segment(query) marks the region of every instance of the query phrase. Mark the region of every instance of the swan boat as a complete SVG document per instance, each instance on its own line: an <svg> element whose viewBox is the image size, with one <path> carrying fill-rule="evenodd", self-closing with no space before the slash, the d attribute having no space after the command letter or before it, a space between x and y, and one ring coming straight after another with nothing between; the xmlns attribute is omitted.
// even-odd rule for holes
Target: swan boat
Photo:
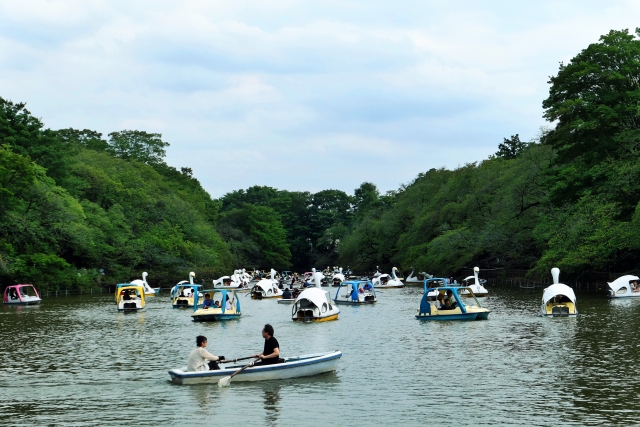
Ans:
<svg viewBox="0 0 640 427"><path fill-rule="evenodd" d="M275 380L313 376L335 371L342 353L338 350L331 352L303 355L283 358L284 362L268 365L249 367L234 377L232 382ZM178 369L173 369L168 372L173 383L182 385L199 384L216 384L221 378L229 375L244 366L242 363L227 365L221 364L222 369L216 370L188 372L185 367Z"/></svg>
<svg viewBox="0 0 640 427"><path fill-rule="evenodd" d="M488 296L488 290L482 284L486 284L486 280L480 280L478 276L480 270L478 266L473 268L474 274L473 276L469 276L463 280L462 285L471 289L474 295L479 298ZM461 295L465 297L470 296L468 292L464 291Z"/></svg>
<svg viewBox="0 0 640 427"><path fill-rule="evenodd" d="M131 312L144 310L145 306L145 291L144 287L138 285L124 284L120 284L116 286L117 292L116 302L118 311Z"/></svg>
<svg viewBox="0 0 640 427"><path fill-rule="evenodd" d="M635 290L639 288L638 283L640 283L640 278L637 276L630 275L626 275L619 278L612 282L608 283L609 291L609 297L614 298L627 298L640 297L640 290ZM636 285L634 287L634 281Z"/></svg>
<svg viewBox="0 0 640 427"><path fill-rule="evenodd" d="M374 288L371 282L367 281L345 281L340 284L333 301L337 304L348 304L352 305L371 304L377 302L377 299Z"/></svg>
<svg viewBox="0 0 640 427"><path fill-rule="evenodd" d="M248 284L249 282L242 273L242 270L235 270L233 276L223 276L218 279L213 281L213 286L215 289L226 290L233 290L239 292L249 292L250 288Z"/></svg>
<svg viewBox="0 0 640 427"><path fill-rule="evenodd" d="M275 278L276 271L272 269L271 272L271 279L262 279L254 285L251 289L251 299L282 298L282 291L278 287L278 282Z"/></svg>
<svg viewBox="0 0 640 427"><path fill-rule="evenodd" d="M393 266L391 275L387 274L383 274L376 276L372 279L372 283L374 287L379 289L386 288L400 288L404 287L404 283L396 275L397 268Z"/></svg>
<svg viewBox="0 0 640 427"><path fill-rule="evenodd" d="M343 270L341 267L336 271L334 271L334 273L331 279L331 285L334 287L339 287L341 283L345 281L345 275L343 274Z"/></svg>
<svg viewBox="0 0 640 427"><path fill-rule="evenodd" d="M428 301L428 292L425 285L425 291L421 300L420 306L415 316L418 320L439 321L444 321L448 320L461 321L484 320L488 319L490 311L482 306L473 293L473 290L468 287L445 286L434 289L442 296L450 292L455 301L449 308L438 307L438 301ZM463 298L460 294L461 290L467 290L471 299Z"/></svg>
<svg viewBox="0 0 640 427"><path fill-rule="evenodd" d="M339 308L333 304L328 291L325 291L318 287L312 287L306 289L300 293L292 308L292 318L294 321L313 322L321 322L337 320L340 312Z"/></svg>
<svg viewBox="0 0 640 427"><path fill-rule="evenodd" d="M559 278L560 270L553 267L551 271L554 283L550 286L543 290L541 309L541 315L545 317L576 317L578 313L575 294L572 288L564 284L559 283Z"/></svg>
<svg viewBox="0 0 640 427"><path fill-rule="evenodd" d="M157 288L152 288L148 283L146 279L148 275L148 273L143 271L142 276L142 280L138 279L131 281L130 284L136 286L142 286L146 297L150 297L154 296L159 293L160 289L159 287Z"/></svg>
<svg viewBox="0 0 640 427"><path fill-rule="evenodd" d="M201 290L204 286L192 283L195 276L195 272L189 272L189 281L182 281L175 285L171 290L170 296L172 301L173 308L187 308L194 307L196 296L196 292L198 301L201 306L203 302L199 299L203 297Z"/></svg>
<svg viewBox="0 0 640 427"><path fill-rule="evenodd" d="M4 290L3 299L3 304L18 305L36 305L41 303L41 299L35 287L30 284L18 284L16 285L9 286Z"/></svg>
<svg viewBox="0 0 640 427"><path fill-rule="evenodd" d="M429 279L433 278L433 275L431 275L425 272L421 272L414 276L414 270L412 267L412 270L409 276L405 279L405 283L408 284L421 284L423 283L425 279Z"/></svg>
<svg viewBox="0 0 640 427"><path fill-rule="evenodd" d="M203 290L202 292L206 294L212 293L212 299L215 305L210 307L198 307L199 301L197 294L195 298L194 312L191 316L194 321L216 321L238 319L241 315L240 301L236 292L237 291L221 290L216 289L212 290ZM226 302L229 299L231 307L227 309Z"/></svg>

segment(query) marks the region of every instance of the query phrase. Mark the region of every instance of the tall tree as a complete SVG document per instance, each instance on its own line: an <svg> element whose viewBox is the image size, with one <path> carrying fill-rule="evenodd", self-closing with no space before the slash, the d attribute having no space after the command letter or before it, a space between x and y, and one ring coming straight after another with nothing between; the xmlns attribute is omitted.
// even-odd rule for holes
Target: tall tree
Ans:
<svg viewBox="0 0 640 427"><path fill-rule="evenodd" d="M162 136L158 133L149 133L144 131L130 130L109 133L109 150L117 157L127 160L136 160L151 165L162 164L166 155L165 148L171 145L167 142L162 141Z"/></svg>

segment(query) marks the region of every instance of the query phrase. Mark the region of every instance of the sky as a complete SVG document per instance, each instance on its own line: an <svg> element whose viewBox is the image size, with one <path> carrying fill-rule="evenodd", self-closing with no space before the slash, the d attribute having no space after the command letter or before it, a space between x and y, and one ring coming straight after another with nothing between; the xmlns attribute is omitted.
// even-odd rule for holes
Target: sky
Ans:
<svg viewBox="0 0 640 427"><path fill-rule="evenodd" d="M49 128L93 129L104 134L131 128L161 134L170 145L165 162L176 167L190 167L205 189L215 198L235 190L259 184L294 191L343 190L350 194L363 182L374 182L382 192L393 190L432 168L453 168L488 158L505 138L518 133L522 140L534 140L545 123L541 104L548 94L548 77L557 73L559 62L566 62L611 29L636 29L640 21L640 1L525 1L338 0L183 1L0 0L0 97L22 103Z"/></svg>

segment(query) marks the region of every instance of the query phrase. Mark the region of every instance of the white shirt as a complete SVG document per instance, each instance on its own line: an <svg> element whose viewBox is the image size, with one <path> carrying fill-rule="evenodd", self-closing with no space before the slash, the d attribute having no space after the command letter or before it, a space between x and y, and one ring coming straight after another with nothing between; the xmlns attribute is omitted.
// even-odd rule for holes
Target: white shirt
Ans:
<svg viewBox="0 0 640 427"><path fill-rule="evenodd" d="M218 357L209 353L208 351L201 347L197 347L192 350L188 358L187 369L189 371L196 371L209 370L207 362L209 360L218 360Z"/></svg>
<svg viewBox="0 0 640 427"><path fill-rule="evenodd" d="M230 301L228 299L226 302L225 311L230 310L234 309L233 308L233 307Z"/></svg>

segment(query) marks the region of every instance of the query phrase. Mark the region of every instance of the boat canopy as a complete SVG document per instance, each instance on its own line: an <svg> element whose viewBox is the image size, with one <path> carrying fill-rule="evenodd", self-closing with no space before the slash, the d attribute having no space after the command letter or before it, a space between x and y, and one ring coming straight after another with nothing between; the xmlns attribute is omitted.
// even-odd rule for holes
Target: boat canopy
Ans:
<svg viewBox="0 0 640 427"><path fill-rule="evenodd" d="M443 278L430 278L424 280L424 287L425 293L428 288L433 288L442 286L446 286L447 282L447 279Z"/></svg>
<svg viewBox="0 0 640 427"><path fill-rule="evenodd" d="M573 289L566 285L561 283L557 283L550 286L544 290L542 300L543 300L543 304L547 304L550 300L559 295L565 296L570 299L572 303L576 304L576 297Z"/></svg>
<svg viewBox="0 0 640 427"><path fill-rule="evenodd" d="M351 289L349 296L352 301L358 301L359 289L363 289L368 283L371 291L375 296L375 289L373 285L370 281L364 280L356 280L352 281L342 281L336 293L336 299L339 294L342 287L349 288Z"/></svg>
<svg viewBox="0 0 640 427"><path fill-rule="evenodd" d="M332 302L330 296L328 292L316 287L312 287L304 290L300 294L296 300L296 302L305 299L309 301L319 308L325 303L331 306Z"/></svg>
<svg viewBox="0 0 640 427"><path fill-rule="evenodd" d="M627 275L620 277L615 280L612 282L608 282L609 287L614 291L620 288L620 287L627 286L629 285L631 281L640 281L640 279L638 276L630 275Z"/></svg>
<svg viewBox="0 0 640 427"><path fill-rule="evenodd" d="M194 293L201 292L200 288L204 287L202 285L194 284L189 283L191 282L185 281L181 281L171 289L171 295L170 293L171 298L174 298L179 289L182 288L184 289L191 288L194 290Z"/></svg>
<svg viewBox="0 0 640 427"><path fill-rule="evenodd" d="M210 294L212 300L217 301L221 304L219 307L224 314L226 310L226 303L227 295L232 305L239 314L240 310L240 302L235 291L231 290L209 289L211 290L199 290L203 294L203 301L204 299L204 295ZM199 303L199 296L197 291L194 295L194 312L198 310L202 309L202 307L198 307Z"/></svg>

